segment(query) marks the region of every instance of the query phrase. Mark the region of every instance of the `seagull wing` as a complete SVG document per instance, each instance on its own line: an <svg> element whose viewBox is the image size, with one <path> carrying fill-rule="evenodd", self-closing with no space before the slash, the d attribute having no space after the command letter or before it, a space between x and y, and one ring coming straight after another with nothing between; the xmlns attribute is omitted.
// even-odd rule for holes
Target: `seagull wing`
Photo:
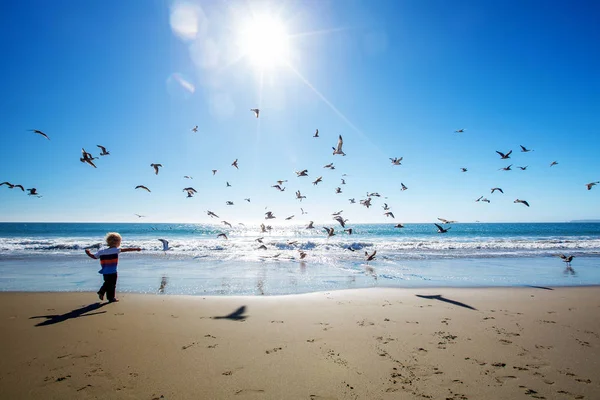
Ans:
<svg viewBox="0 0 600 400"><path fill-rule="evenodd" d="M167 240L163 239L157 239L162 243L163 247L163 251L165 251L169 250L169 242Z"/></svg>

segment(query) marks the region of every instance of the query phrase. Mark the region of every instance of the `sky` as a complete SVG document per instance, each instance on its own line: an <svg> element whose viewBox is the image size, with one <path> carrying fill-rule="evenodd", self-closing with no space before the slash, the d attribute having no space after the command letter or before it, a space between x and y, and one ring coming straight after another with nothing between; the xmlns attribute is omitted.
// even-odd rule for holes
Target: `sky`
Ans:
<svg viewBox="0 0 600 400"><path fill-rule="evenodd" d="M206 214L207 209L232 222L261 222L267 209L277 216L270 225L329 220L340 209L351 222L394 223L435 222L438 217L465 222L552 222L600 218L600 184L588 191L585 184L600 180L600 24L600 3L593 1L367 1L347 0L317 1L53 1L24 1L0 3L0 80L3 94L0 98L0 180L37 189L41 197L29 196L17 189L0 186L0 221L113 222L217 222ZM98 157L101 144L111 153L94 161L97 169L79 161L82 148ZM370 192L382 194L369 209L359 204ZM331 154L340 134L346 156ZM182 189L191 186L199 193L188 199ZM382 204L387 203L396 218L385 217ZM501 160L497 152L513 151L509 160ZM283 193L271 186L285 179ZM308 169L308 177L297 177L295 171ZM400 166L390 163L393 157L404 157ZM529 201L530 207L514 203L515 198ZM157 176L150 164L163 164ZM297 190L307 197L301 202L294 197ZM45 132L51 140L34 133L32 128ZM501 187L505 193L489 193L492 187ZM534 151L523 154L520 144ZM481 195L492 202L475 202ZM135 188L145 184L152 193ZM512 171L499 170L512 163ZM322 167L334 162L335 170ZM251 110L261 109L257 119ZM237 158L239 169L230 165ZM322 183L311 184L320 175Z"/></svg>

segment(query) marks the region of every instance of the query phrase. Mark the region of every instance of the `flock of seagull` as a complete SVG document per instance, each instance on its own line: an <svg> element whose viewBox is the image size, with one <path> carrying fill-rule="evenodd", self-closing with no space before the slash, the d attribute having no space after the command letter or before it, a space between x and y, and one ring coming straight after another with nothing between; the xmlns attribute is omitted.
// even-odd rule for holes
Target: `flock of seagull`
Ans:
<svg viewBox="0 0 600 400"><path fill-rule="evenodd" d="M100 150L99 156L95 157L82 147L80 161L96 169L94 161L100 157L109 156L110 152L103 145L96 145ZM10 189L21 189L24 193L26 189L29 196L42 197L35 188L25 189L23 185L3 181L0 186L6 186ZM341 216L342 210L332 214L332 219L338 223L346 234L352 235L354 229L345 227L348 220ZM442 218L438 218L441 224L434 223L438 233L443 234L447 233L451 228L442 226L458 222ZM347 156L343 149L344 139L339 134L336 146L332 146L332 155ZM367 193L365 199L358 200L360 204L370 209L373 197L382 197L378 192ZM284 185L288 180L278 180L272 187L283 193L287 189ZM198 193L193 187L182 188L188 199ZM386 217L396 218L386 202L382 207ZM506 152L496 151L502 160L509 160L513 150ZM334 227L322 227L328 238L336 235ZM563 254L558 254L570 269L573 256L567 256ZM394 166L402 165L403 157L388 158ZM365 259L367 263L374 260L376 256L376 250L370 254L365 251ZM150 167L154 170L155 175L159 174L162 163L151 163ZM169 243L166 239L158 239L162 244L162 251L170 250ZM49 140L49 136L42 131L35 129L30 131ZM308 170L296 171L296 177L308 177ZM307 197L297 190L294 197L301 202ZM263 223L260 227L262 233L268 232L273 228ZM529 201L516 198L514 202L530 207ZM266 211L265 220L277 218L272 211ZM594 186L600 184L600 180L586 184L587 190L591 190ZM257 119L260 115L260 108L249 109ZM490 203L491 201L482 195L474 201ZM207 215L213 218L221 219L216 213L207 209ZM495 187L490 189L492 194L496 192L504 193L503 188ZM322 182L323 177L319 176L311 183L315 186ZM146 185L138 185L134 188L152 192ZM259 250L268 249L263 243L261 238L257 238L257 242L261 243ZM308 253L298 249L300 259L304 259ZM533 151L520 144L521 152L526 153ZM238 158L230 164L234 168L239 169ZM226 233L218 233L217 238L229 239ZM334 171L335 167L332 162L323 167ZM505 171L510 171L513 164L499 169ZM305 229L315 229L311 220ZM335 190L336 195L343 192L340 185ZM400 191L404 191L409 188L402 182ZM195 133L199 132L197 124L190 130ZM319 132L317 128L312 138L319 138ZM463 133L467 129L456 129L455 133ZM230 223L224 220L222 222L225 226L232 227ZM525 171L528 166L517 166L520 170ZM404 224L398 223L394 228L403 228ZM466 173L469 168L461 167L461 172ZM354 205L357 199L351 198L349 202ZM346 184L345 178L341 178L341 186ZM550 167L557 165L557 161L550 162ZM231 206L235 204L231 201L227 201L226 205ZM345 249L352 251L357 250L349 246ZM219 170L213 169L211 174L215 175ZM294 215L284 218L291 221ZM134 214L140 218L146 217L144 215ZM190 176L185 175L185 179L194 179ZM227 187L231 187L230 182L226 182ZM244 198L245 201L250 202L250 198ZM301 208L302 214L307 213Z"/></svg>

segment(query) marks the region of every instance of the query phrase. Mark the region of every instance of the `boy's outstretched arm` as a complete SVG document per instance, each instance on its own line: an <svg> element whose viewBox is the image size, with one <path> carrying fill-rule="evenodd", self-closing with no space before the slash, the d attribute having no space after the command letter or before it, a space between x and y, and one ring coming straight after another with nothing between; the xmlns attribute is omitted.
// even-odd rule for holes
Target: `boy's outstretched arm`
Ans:
<svg viewBox="0 0 600 400"><path fill-rule="evenodd" d="M133 248L121 248L121 250L119 251L124 252L141 251L141 248L137 247Z"/></svg>
<svg viewBox="0 0 600 400"><path fill-rule="evenodd" d="M85 253L91 258L93 259L97 259L97 257L93 254L91 253L89 249L85 249Z"/></svg>

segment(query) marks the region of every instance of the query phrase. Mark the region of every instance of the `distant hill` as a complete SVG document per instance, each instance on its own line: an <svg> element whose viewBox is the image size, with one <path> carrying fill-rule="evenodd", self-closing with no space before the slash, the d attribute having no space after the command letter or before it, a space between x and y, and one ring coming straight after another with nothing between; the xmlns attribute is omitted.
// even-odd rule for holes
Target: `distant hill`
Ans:
<svg viewBox="0 0 600 400"><path fill-rule="evenodd" d="M572 223L600 223L600 219L586 219L582 220L574 220L568 222Z"/></svg>

